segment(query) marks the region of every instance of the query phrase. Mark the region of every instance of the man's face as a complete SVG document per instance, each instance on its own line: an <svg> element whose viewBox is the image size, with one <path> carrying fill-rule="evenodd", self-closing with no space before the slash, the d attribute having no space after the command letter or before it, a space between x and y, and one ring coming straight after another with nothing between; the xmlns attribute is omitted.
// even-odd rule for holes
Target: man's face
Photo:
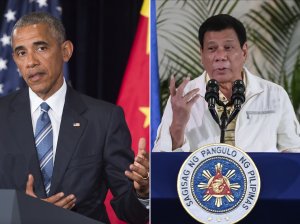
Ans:
<svg viewBox="0 0 300 224"><path fill-rule="evenodd" d="M47 24L34 24L18 28L14 30L12 38L13 56L15 62L28 86L39 96L44 100L48 98L62 86L63 82L63 65L64 61L68 61L72 53L73 52L66 51L66 45L71 44L67 42L60 44L55 37Z"/></svg>
<svg viewBox="0 0 300 224"><path fill-rule="evenodd" d="M203 48L201 51L201 56L204 67L208 74L211 79L216 79L220 83L231 83L238 79L242 79L241 73L247 56L247 44L245 43L241 49L236 32L232 29L226 29L221 31L209 31L205 33L203 43Z"/></svg>

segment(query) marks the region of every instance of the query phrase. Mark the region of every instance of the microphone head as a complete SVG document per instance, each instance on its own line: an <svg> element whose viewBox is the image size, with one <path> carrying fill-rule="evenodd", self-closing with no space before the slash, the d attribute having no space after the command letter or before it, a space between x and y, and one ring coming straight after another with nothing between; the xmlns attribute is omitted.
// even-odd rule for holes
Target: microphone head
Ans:
<svg viewBox="0 0 300 224"><path fill-rule="evenodd" d="M218 82L214 79L210 79L212 80L209 80L206 86L205 100L208 102L208 100L212 98L216 101L219 99L219 86Z"/></svg>
<svg viewBox="0 0 300 224"><path fill-rule="evenodd" d="M237 100L239 100L241 104L245 102L245 86L242 80L238 80L234 81L232 88L232 92L231 101L234 102Z"/></svg>

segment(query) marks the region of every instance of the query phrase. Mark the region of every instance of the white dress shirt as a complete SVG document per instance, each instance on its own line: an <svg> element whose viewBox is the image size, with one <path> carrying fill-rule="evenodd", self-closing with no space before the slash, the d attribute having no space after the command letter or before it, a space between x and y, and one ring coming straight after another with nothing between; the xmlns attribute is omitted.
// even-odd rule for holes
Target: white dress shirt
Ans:
<svg viewBox="0 0 300 224"><path fill-rule="evenodd" d="M42 99L35 93L29 87L29 95L31 112L32 124L34 133L35 135L36 124L41 112L40 104L44 102L46 102L50 107L49 111L48 112L51 122L53 130L53 163L54 163L58 138L63 110L65 101L65 99L67 88L65 80L64 80L63 84L60 89L51 96L45 101Z"/></svg>

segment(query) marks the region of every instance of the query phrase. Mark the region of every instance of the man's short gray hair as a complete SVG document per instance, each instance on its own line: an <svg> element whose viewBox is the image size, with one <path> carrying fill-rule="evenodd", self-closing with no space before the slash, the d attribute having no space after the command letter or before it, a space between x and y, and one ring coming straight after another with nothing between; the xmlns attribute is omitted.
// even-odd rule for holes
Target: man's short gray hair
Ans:
<svg viewBox="0 0 300 224"><path fill-rule="evenodd" d="M44 23L48 25L52 33L59 43L63 43L66 39L66 32L64 27L61 21L57 18L48 13L44 12L33 12L23 16L17 21L12 30L12 35L15 29L31 25Z"/></svg>

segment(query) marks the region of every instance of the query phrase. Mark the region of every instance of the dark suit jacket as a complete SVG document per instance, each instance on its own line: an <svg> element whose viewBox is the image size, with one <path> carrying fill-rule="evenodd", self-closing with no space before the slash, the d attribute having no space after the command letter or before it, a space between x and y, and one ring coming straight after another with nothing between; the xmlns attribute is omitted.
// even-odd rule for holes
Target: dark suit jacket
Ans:
<svg viewBox="0 0 300 224"><path fill-rule="evenodd" d="M63 112L57 146L50 192L50 196L62 191L67 195L73 193L77 198L76 205L73 210L89 217L105 222L109 222L104 204L103 204L108 188L112 191L114 198L111 203L115 211L120 218L130 223L144 223L148 218L148 211L137 199L132 182L125 176L124 172L133 161L134 154L131 149L131 137L121 108L111 104L85 96L68 87ZM26 184L29 173L33 174L35 180L34 184L35 192L41 199L46 197L35 146L30 110L29 92L27 88L0 99L0 188L12 188L25 192ZM75 127L73 123L80 123L80 127Z"/></svg>

